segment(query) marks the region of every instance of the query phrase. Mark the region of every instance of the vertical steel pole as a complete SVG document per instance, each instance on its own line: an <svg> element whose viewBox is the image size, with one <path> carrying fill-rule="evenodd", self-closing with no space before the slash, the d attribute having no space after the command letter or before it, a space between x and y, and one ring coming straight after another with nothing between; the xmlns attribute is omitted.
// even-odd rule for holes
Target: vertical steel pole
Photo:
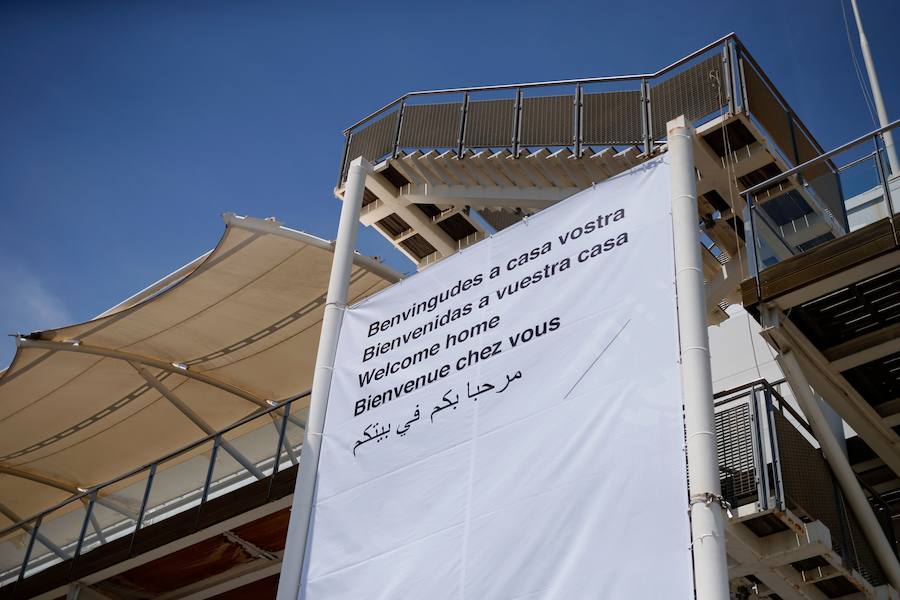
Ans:
<svg viewBox="0 0 900 600"><path fill-rule="evenodd" d="M366 176L372 169L371 165L361 157L350 163L341 213L318 348L310 403L309 416L302 449L277 595L277 600L294 600L298 598L302 572L307 559L307 538L314 499L323 428L340 330L346 305L354 251Z"/></svg>
<svg viewBox="0 0 900 600"><path fill-rule="evenodd" d="M290 455L290 451L289 442L286 444L286 430L290 408L290 404L287 404L285 414L280 425L279 430L278 440L272 474L272 478L274 482L274 476L278 473L280 465L280 458L283 447L285 452Z"/></svg>
<svg viewBox="0 0 900 600"><path fill-rule="evenodd" d="M724 85L725 103L728 108L728 114L732 116L735 112L735 106L733 92L731 61L731 52L730 43L726 42L723 47L722 60L722 69L725 78Z"/></svg>
<svg viewBox="0 0 900 600"><path fill-rule="evenodd" d="M513 138L512 142L513 146L513 157L518 159L520 146L521 128L521 119L523 104L523 94L520 87L516 92L516 97L514 107Z"/></svg>
<svg viewBox="0 0 900 600"><path fill-rule="evenodd" d="M350 143L352 134L349 132L345 134L345 140L339 173L335 187L335 189L339 189L344 181L344 175L350 147Z"/></svg>
<svg viewBox="0 0 900 600"><path fill-rule="evenodd" d="M873 99L880 124L882 128L889 124L885 106L867 38L865 34L858 6L856 0L851 0L853 10L857 26L863 56L866 67ZM900 175L900 163L894 143L892 131L888 131L883 134L884 141L892 175Z"/></svg>
<svg viewBox="0 0 900 600"><path fill-rule="evenodd" d="M583 92L582 83L577 83L574 102L574 127L573 138L574 153L577 158L581 158L582 132L583 106Z"/></svg>
<svg viewBox="0 0 900 600"><path fill-rule="evenodd" d="M210 488L214 474L218 449L221 443L221 434L215 435L213 447L211 450L207 474L204 485L201 498L201 505L207 501Z"/></svg>
<svg viewBox="0 0 900 600"><path fill-rule="evenodd" d="M460 121L457 145L457 156L461 158L465 150L465 139L466 125L469 101L469 92L465 92L462 106L461 107Z"/></svg>
<svg viewBox="0 0 900 600"><path fill-rule="evenodd" d="M396 128L395 135L391 157L396 158L398 157L400 148L400 141L402 130L403 119L406 102L405 96L400 102L399 106L397 127Z"/></svg>
<svg viewBox="0 0 900 600"><path fill-rule="evenodd" d="M681 349L682 384L687 441L690 505L695 586L698 600L729 600L729 589L723 523L721 490L718 469L714 420L713 399L704 283L698 229L699 217L697 203L693 142L694 132L683 115L667 124L671 172L671 188L679 330Z"/></svg>
<svg viewBox="0 0 900 600"><path fill-rule="evenodd" d="M644 149L644 153L648 156L651 154L653 137L650 108L649 86L646 79L642 79L640 87L641 117L642 133Z"/></svg>
<svg viewBox="0 0 900 600"><path fill-rule="evenodd" d="M135 534L141 529L143 518L144 518L149 501L153 482L157 468L157 462L151 465L149 470L148 477L136 522Z"/></svg>
<svg viewBox="0 0 900 600"><path fill-rule="evenodd" d="M20 582L24 579L34 546L35 541L37 537L37 533L44 515L40 515L35 521L32 527L31 532L22 564L17 581Z"/></svg>
<svg viewBox="0 0 900 600"><path fill-rule="evenodd" d="M73 558L77 559L81 552L87 532L88 525L91 521L93 509L96 501L97 494L97 490L94 490L91 494L88 502L85 508L85 514L84 518L74 553ZM73 567L74 565L74 559L73 561Z"/></svg>

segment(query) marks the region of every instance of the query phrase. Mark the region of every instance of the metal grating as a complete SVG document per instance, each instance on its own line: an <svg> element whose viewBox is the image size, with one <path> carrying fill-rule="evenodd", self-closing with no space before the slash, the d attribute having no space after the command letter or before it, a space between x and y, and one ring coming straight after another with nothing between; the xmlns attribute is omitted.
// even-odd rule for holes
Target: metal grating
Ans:
<svg viewBox="0 0 900 600"><path fill-rule="evenodd" d="M399 147L428 148L443 148L456 147L458 143L459 132L462 109L462 103L412 105L404 106Z"/></svg>
<svg viewBox="0 0 900 600"><path fill-rule="evenodd" d="M827 463L819 450L813 447L781 413L773 413L782 472L784 489L789 508L814 520L821 520L831 532L833 549L839 553L848 568L858 571L873 585L879 585L885 582L884 576L856 519L846 505L845 499L836 484Z"/></svg>
<svg viewBox="0 0 900 600"><path fill-rule="evenodd" d="M515 101L511 99L476 101L469 103L466 121L465 146L471 148L508 147L512 145L513 138L515 111Z"/></svg>
<svg viewBox="0 0 900 600"><path fill-rule="evenodd" d="M900 395L900 353L894 353L846 371L842 373L849 383L860 392L863 397L872 405L877 405L897 399Z"/></svg>
<svg viewBox="0 0 900 600"><path fill-rule="evenodd" d="M721 55L714 55L668 79L652 87L650 91L652 132L654 139L664 138L666 134L666 125L668 121L681 115L685 115L692 122L719 110L725 105L727 98L724 87L725 76L723 72Z"/></svg>
<svg viewBox="0 0 900 600"><path fill-rule="evenodd" d="M395 111L381 119L362 128L352 132L347 154L347 158L342 176L346 175L346 169L350 162L360 156L373 163L392 151L395 139L399 113Z"/></svg>
<svg viewBox="0 0 900 600"><path fill-rule="evenodd" d="M736 506L746 504L757 497L757 476L754 455L752 418L749 404L743 403L731 408L717 412L715 418L719 474L723 496L732 504Z"/></svg>
<svg viewBox="0 0 900 600"><path fill-rule="evenodd" d="M420 260L432 254L436 251L432 245L419 234L416 234L400 243L401 245Z"/></svg>
<svg viewBox="0 0 900 600"><path fill-rule="evenodd" d="M574 95L568 96L555 96L524 98L523 103L520 142L521 146L573 146L574 132Z"/></svg>
<svg viewBox="0 0 900 600"><path fill-rule="evenodd" d="M849 286L794 308L791 313L791 319L818 348L830 348L865 334L900 323L900 268L895 268Z"/></svg>
<svg viewBox="0 0 900 600"><path fill-rule="evenodd" d="M886 578L873 552L857 519L851 510L845 506L844 511L848 518L849 524L846 531L847 543L847 554L852 554L847 559L854 569L864 576L872 585L877 586L887 583ZM884 522L881 527L884 528Z"/></svg>
<svg viewBox="0 0 900 600"><path fill-rule="evenodd" d="M390 235L393 239L411 228L402 218L395 214L392 214L382 219L376 223L382 229Z"/></svg>
<svg viewBox="0 0 900 600"><path fill-rule="evenodd" d="M583 143L587 145L635 145L643 142L643 130L641 112L641 93L637 91L620 91L614 92L583 94L583 112L582 121Z"/></svg>
<svg viewBox="0 0 900 600"><path fill-rule="evenodd" d="M745 60L741 59L741 67L745 92L747 97L747 109L763 127L781 151L791 157L793 144L792 140L791 125L786 112L779 101L751 64Z"/></svg>
<svg viewBox="0 0 900 600"><path fill-rule="evenodd" d="M481 210L477 212L487 223L497 231L502 230L520 221L522 216L515 212L507 210Z"/></svg>
<svg viewBox="0 0 900 600"><path fill-rule="evenodd" d="M785 417L777 411L773 414L782 474L783 485L788 508L802 516L821 521L831 530L834 549L840 551L840 533L843 527L836 488L830 471L823 457Z"/></svg>
<svg viewBox="0 0 900 600"><path fill-rule="evenodd" d="M458 241L464 239L468 236L478 232L478 231L462 214L457 214L442 220L437 223L438 227L450 236L454 240Z"/></svg>

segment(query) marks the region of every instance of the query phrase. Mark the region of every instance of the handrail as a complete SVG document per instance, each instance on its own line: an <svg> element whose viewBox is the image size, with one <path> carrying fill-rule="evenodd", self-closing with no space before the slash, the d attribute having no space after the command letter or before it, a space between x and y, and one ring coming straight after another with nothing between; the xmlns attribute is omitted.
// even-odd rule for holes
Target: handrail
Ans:
<svg viewBox="0 0 900 600"><path fill-rule="evenodd" d="M784 180L813 165L833 157L849 149L878 136L888 131L900 126L900 118L888 124L861 136L841 146L785 171L782 173L749 188L740 193L743 196L748 197L761 190L770 187L774 184Z"/></svg>
<svg viewBox="0 0 900 600"><path fill-rule="evenodd" d="M250 422L289 406L295 401L310 395L311 389L280 401L272 401L270 406L264 409L258 409L218 431L188 444L146 464L135 468L108 481L86 488L79 488L80 492L72 495L56 504L1 530L0 537L14 530L21 529L26 524L38 518L51 513L71 503L89 496L95 492L133 476L154 466L170 460L193 449L230 432Z"/></svg>
<svg viewBox="0 0 900 600"><path fill-rule="evenodd" d="M722 44L730 40L737 40L743 50L743 45L735 33L731 32L661 69L652 73L586 78L569 79L527 83L451 88L409 92L390 102L342 131L345 135L357 127L378 116L406 99L416 96L466 93L545 87L564 85L586 84L619 81L632 81L659 77Z"/></svg>

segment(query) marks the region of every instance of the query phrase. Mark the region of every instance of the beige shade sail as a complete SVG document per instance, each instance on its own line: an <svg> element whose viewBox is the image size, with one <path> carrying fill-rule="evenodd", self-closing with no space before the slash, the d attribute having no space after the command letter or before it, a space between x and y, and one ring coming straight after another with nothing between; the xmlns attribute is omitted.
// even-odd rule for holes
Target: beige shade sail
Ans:
<svg viewBox="0 0 900 600"><path fill-rule="evenodd" d="M276 222L226 214L226 230L215 249L92 321L20 337L13 363L0 377L0 530L56 504L82 489L96 486L221 429L273 402L299 395L310 388L333 253L333 243L284 227ZM400 280L400 275L373 259L356 254L349 292L351 304ZM294 403L294 424L302 428L307 397Z"/></svg>

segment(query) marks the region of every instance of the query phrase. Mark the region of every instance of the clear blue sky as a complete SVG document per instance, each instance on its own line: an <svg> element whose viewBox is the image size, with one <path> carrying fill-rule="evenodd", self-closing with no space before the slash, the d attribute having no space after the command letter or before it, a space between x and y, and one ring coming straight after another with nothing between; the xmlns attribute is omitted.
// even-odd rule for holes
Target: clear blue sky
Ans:
<svg viewBox="0 0 900 600"><path fill-rule="evenodd" d="M5 333L43 329L91 317L210 248L222 234L221 212L277 217L290 226L332 239L340 205L331 195L342 148L341 129L400 94L417 89L606 75L653 71L728 32L736 31L826 149L873 129L850 58L839 0L676 2L420 2L38 2L0 2L0 283L0 329ZM900 4L893 1L859 0L892 119L900 116ZM359 247L406 271L410 265L373 231L363 230ZM9 337L0 342L0 369L11 359L14 344Z"/></svg>

